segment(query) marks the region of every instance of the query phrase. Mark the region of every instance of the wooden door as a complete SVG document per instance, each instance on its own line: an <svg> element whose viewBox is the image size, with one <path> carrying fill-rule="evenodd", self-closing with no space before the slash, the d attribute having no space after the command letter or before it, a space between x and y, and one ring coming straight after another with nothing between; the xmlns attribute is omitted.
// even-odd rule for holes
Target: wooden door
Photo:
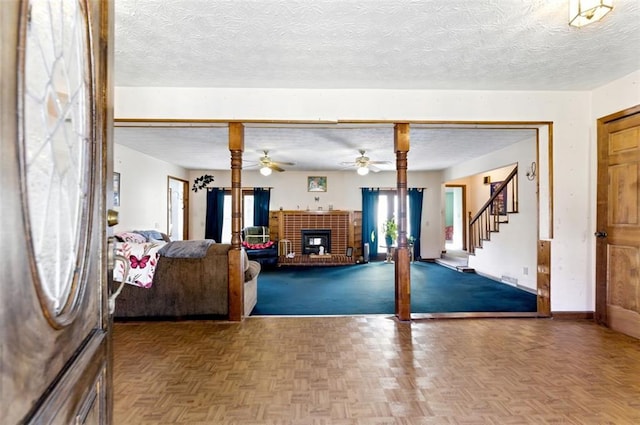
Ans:
<svg viewBox="0 0 640 425"><path fill-rule="evenodd" d="M596 317L598 321L616 330L640 339L640 148L640 106L631 110L600 119L598 123L598 190L596 267Z"/></svg>
<svg viewBox="0 0 640 425"><path fill-rule="evenodd" d="M104 184L110 172L107 166L110 153L111 91L108 67L111 5L101 0L4 0L0 9L0 170L1 228L0 247L3 268L0 289L0 419L3 424L102 424L111 422L110 317L107 310L106 201L111 192Z"/></svg>

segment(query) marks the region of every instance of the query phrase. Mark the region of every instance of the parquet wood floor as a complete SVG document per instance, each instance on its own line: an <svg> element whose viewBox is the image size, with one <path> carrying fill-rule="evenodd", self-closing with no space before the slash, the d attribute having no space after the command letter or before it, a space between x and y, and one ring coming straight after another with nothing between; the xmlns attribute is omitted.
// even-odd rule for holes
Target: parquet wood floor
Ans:
<svg viewBox="0 0 640 425"><path fill-rule="evenodd" d="M558 424L640 424L640 342L587 321L557 321L545 319L422 320L404 324L385 316L358 317L250 318L241 323L205 321L177 322L118 323L114 330L114 423L118 425L151 424L290 425Z"/></svg>

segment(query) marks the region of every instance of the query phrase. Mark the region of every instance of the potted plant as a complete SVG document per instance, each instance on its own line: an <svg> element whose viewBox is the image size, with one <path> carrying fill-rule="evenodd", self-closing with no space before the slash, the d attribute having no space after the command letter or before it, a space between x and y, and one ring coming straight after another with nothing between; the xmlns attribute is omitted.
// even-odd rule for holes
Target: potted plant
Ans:
<svg viewBox="0 0 640 425"><path fill-rule="evenodd" d="M383 231L384 231L386 246L392 246L397 237L397 233L398 229L397 224L394 216L385 221L383 225Z"/></svg>

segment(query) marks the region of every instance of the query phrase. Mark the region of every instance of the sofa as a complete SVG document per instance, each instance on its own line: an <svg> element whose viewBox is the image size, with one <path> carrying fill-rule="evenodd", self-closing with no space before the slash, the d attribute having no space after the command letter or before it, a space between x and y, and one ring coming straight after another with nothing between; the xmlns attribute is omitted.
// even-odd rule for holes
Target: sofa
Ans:
<svg viewBox="0 0 640 425"><path fill-rule="evenodd" d="M153 318L228 318L229 256L230 244L213 243L207 248L206 255L201 258L176 258L160 256L157 262L152 285L148 288L125 284L115 302L114 318L118 319ZM248 316L257 303L257 282L261 267L258 262L250 261L244 252L244 315Z"/></svg>
<svg viewBox="0 0 640 425"><path fill-rule="evenodd" d="M270 240L270 234L268 226L247 226L242 231L242 244L247 253L249 259L260 263L262 267L270 267L278 265L278 245L275 241Z"/></svg>

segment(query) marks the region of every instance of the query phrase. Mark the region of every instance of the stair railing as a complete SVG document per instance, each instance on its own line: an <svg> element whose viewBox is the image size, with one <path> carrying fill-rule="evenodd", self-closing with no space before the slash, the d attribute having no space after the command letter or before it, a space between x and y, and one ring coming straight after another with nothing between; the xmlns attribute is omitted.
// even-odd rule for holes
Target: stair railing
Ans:
<svg viewBox="0 0 640 425"><path fill-rule="evenodd" d="M518 167L516 166L500 185L496 189L492 195L475 216L471 217L469 223L469 253L474 255L476 248L481 248L484 241L490 240L491 233L499 231L500 224L508 222L508 214L518 212Z"/></svg>

